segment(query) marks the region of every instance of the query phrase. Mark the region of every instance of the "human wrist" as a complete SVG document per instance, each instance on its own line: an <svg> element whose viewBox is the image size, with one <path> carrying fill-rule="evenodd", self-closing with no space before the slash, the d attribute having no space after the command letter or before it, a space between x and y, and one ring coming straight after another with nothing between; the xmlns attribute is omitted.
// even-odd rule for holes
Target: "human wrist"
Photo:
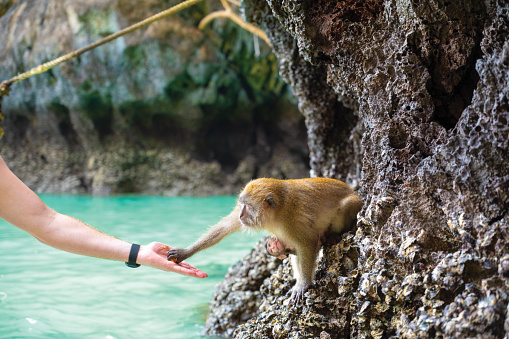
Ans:
<svg viewBox="0 0 509 339"><path fill-rule="evenodd" d="M124 263L129 267L132 268L136 268L140 266L141 265L137 263L138 261L138 257L141 247L139 244L134 244L134 242L131 246L129 254L128 261Z"/></svg>

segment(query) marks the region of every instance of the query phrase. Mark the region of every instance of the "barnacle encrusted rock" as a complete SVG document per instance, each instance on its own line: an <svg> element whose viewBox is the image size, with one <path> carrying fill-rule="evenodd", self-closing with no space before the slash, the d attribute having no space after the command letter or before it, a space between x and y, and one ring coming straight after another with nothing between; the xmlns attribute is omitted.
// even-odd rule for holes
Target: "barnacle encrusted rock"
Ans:
<svg viewBox="0 0 509 339"><path fill-rule="evenodd" d="M316 280L301 305L284 305L285 293L291 286L291 270L286 262L266 281L271 283L262 292L260 313L235 329L235 338L289 338L398 337L402 338L463 337L503 338L509 333L509 7L506 2L495 0L480 1L404 0L364 1L244 0L245 16L265 28L281 63L280 72L298 97L300 110L306 118L313 174L336 177L358 187L365 205L359 216L356 230L324 246L324 255L318 267Z"/></svg>
<svg viewBox="0 0 509 339"><path fill-rule="evenodd" d="M359 255L357 249L352 247L354 235L349 232L339 239L335 239L335 244L329 241L325 244L323 254L320 260L318 272L314 283L308 293L308 297L302 304L294 305L288 303L289 293L295 282L288 259L284 260L274 272L265 279L260 287L259 310L255 317L239 326L231 326L235 330L234 337L243 338L322 338L337 337L337 333L347 333L349 325L349 314L355 310L354 305L348 303L349 296L353 293L359 281L360 276L355 264ZM233 270L229 280L220 284L220 289L226 288L234 276ZM224 302L230 306L229 297ZM208 329L208 333L219 334ZM213 304L219 299L215 296ZM231 336L231 330L228 331L227 336Z"/></svg>
<svg viewBox="0 0 509 339"><path fill-rule="evenodd" d="M269 237L266 237L242 260L230 268L222 283L217 286L210 307L211 312L207 320L204 334L211 335L216 335L231 336L236 326L237 326L256 316L260 313L260 306L262 302L262 292L261 287L265 282L277 268L277 263L278 259L267 254L265 244Z"/></svg>

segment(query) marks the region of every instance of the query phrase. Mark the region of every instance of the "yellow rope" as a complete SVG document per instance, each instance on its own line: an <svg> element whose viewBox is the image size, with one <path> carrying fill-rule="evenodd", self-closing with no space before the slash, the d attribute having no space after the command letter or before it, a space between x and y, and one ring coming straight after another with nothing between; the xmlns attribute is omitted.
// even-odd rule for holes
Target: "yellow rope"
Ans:
<svg viewBox="0 0 509 339"><path fill-rule="evenodd" d="M176 13L182 10L192 6L204 0L185 0L185 1L135 24L121 30L83 48L69 53L50 61L33 68L8 80L3 81L0 85L0 123L3 119L3 115L1 111L1 103L4 95L8 95L11 85L19 81L44 72L62 63L78 56L97 47L107 43L117 38L130 33L136 30L144 27L156 21ZM262 38L270 47L270 43L264 31L257 27L245 21L231 10L231 8L226 0L221 0L225 11L214 12L206 16L200 23L199 28L201 29L213 19L219 17L227 17L244 29ZM227 0L236 5L240 5L239 1L233 0ZM0 139L3 135L3 130L0 125Z"/></svg>
<svg viewBox="0 0 509 339"><path fill-rule="evenodd" d="M239 16L233 12L227 1L221 0L222 4L225 9L226 10L213 12L209 14L204 18L200 22L198 28L201 30L209 23L213 20L220 17L224 17L228 18L233 21L245 30L261 38L270 46L271 46L270 42L265 32L261 29L252 24L245 21Z"/></svg>
<svg viewBox="0 0 509 339"><path fill-rule="evenodd" d="M83 48L69 53L31 69L8 80L4 81L0 84L0 100L2 95L8 95L10 87L12 84L30 77L44 72L63 62L67 61L88 51L111 41L122 36L144 27L156 21L176 13L193 5L204 0L187 0L148 18L133 25L123 29Z"/></svg>

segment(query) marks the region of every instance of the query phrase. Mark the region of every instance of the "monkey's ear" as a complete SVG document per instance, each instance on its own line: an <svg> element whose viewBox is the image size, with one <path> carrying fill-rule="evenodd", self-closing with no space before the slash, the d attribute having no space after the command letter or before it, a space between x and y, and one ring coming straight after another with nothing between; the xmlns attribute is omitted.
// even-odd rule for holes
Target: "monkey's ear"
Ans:
<svg viewBox="0 0 509 339"><path fill-rule="evenodd" d="M264 202L267 206L268 207L274 207L275 205L275 201L273 197L271 196L273 195L267 195L269 196L265 197Z"/></svg>

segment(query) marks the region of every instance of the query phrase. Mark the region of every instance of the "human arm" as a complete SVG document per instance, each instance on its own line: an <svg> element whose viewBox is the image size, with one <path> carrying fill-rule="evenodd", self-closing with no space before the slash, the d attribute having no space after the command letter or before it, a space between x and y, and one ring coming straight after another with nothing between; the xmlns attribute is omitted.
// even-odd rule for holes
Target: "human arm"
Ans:
<svg viewBox="0 0 509 339"><path fill-rule="evenodd" d="M72 217L56 212L50 208L18 178L11 172L0 156L0 217L8 222L29 233L43 243L58 249L77 254L127 262L132 244L101 232ZM186 263L177 264L166 260L166 255L170 246L159 243L153 243L141 247L137 259L138 264L149 266L163 270L201 278L207 277L205 273Z"/></svg>

